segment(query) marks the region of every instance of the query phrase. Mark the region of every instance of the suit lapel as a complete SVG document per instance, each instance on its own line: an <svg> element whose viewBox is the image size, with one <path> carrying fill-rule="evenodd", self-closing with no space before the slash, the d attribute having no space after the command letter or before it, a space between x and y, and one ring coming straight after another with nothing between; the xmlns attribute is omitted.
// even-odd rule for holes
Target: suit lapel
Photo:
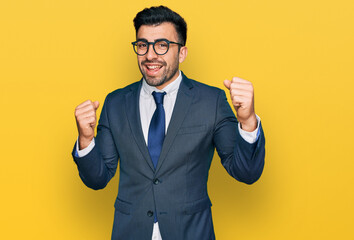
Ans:
<svg viewBox="0 0 354 240"><path fill-rule="evenodd" d="M155 172L154 167L147 147L145 141L143 134L142 129L140 118L139 103L140 92L142 84L141 85L141 81L140 84L132 86L132 91L126 94L126 102L125 104L127 116L130 128L136 142L141 152L151 169Z"/></svg>
<svg viewBox="0 0 354 240"><path fill-rule="evenodd" d="M179 88L177 96L176 101L172 115L164 141L159 160L156 168L156 172L158 171L166 158L168 152L173 142L188 111L192 102L193 96L191 89L193 88L193 86L190 79L189 79L182 73L183 78Z"/></svg>

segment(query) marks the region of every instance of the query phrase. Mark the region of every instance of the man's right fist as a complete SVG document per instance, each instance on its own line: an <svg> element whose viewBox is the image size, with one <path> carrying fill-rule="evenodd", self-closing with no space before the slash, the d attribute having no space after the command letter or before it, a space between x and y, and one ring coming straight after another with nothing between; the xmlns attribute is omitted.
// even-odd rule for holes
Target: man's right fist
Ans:
<svg viewBox="0 0 354 240"><path fill-rule="evenodd" d="M90 143L94 137L94 132L96 125L97 118L96 117L96 110L97 110L99 106L99 102L98 101L92 102L91 100L87 100L79 105L75 108L75 114L77 126L79 134L79 149L81 150L87 147Z"/></svg>

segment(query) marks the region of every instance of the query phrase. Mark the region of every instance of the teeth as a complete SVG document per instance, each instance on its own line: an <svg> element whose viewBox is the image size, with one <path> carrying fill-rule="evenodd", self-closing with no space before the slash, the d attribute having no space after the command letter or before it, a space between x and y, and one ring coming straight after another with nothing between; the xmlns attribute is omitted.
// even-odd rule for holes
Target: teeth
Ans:
<svg viewBox="0 0 354 240"><path fill-rule="evenodd" d="M153 66L145 66L149 69L155 69L161 67L159 66L155 66L157 65Z"/></svg>

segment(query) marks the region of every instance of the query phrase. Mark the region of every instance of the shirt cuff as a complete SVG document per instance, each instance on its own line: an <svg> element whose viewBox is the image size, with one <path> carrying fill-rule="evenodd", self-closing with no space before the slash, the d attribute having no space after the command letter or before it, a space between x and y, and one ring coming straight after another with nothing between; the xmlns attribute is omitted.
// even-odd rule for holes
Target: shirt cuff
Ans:
<svg viewBox="0 0 354 240"><path fill-rule="evenodd" d="M90 151L94 148L95 144L95 138L93 138L90 144L85 148L81 150L79 150L79 143L77 138L76 149L75 156L79 157L83 157L90 153Z"/></svg>
<svg viewBox="0 0 354 240"><path fill-rule="evenodd" d="M256 114L257 123L257 127L254 131L250 132L246 131L242 129L240 123L238 123L238 126L239 132L242 138L247 142L251 144L257 141L257 140L259 136L259 132L260 120L261 120L259 116L257 115Z"/></svg>

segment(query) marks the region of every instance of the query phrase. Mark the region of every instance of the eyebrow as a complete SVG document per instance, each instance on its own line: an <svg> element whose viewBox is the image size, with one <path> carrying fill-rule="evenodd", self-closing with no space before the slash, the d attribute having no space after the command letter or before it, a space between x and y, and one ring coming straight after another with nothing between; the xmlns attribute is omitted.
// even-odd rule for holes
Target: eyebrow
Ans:
<svg viewBox="0 0 354 240"><path fill-rule="evenodd" d="M171 41L165 38L159 38L157 39L156 39L152 42L161 41L159 40L164 40ZM135 41L145 41L150 42L146 39L144 38L140 38Z"/></svg>

